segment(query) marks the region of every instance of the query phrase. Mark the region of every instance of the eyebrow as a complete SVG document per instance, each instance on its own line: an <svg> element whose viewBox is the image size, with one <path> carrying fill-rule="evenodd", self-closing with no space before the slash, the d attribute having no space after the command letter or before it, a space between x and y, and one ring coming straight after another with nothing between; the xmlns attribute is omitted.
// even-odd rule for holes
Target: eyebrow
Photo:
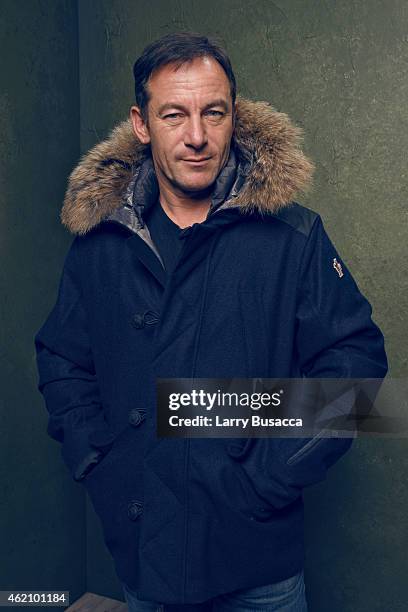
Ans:
<svg viewBox="0 0 408 612"><path fill-rule="evenodd" d="M220 98L212 101L206 105L202 110L206 110L212 107L217 106L221 106L225 111L229 111L229 106L225 100ZM160 114L166 110L171 109L188 110L182 104L176 103L170 103L172 102L163 104L159 107L158 112Z"/></svg>

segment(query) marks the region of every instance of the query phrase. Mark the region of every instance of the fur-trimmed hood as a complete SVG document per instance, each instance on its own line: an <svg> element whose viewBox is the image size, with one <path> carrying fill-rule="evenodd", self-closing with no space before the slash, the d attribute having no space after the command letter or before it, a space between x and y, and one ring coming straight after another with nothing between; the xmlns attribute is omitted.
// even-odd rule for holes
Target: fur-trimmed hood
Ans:
<svg viewBox="0 0 408 612"><path fill-rule="evenodd" d="M237 107L236 124L233 137L235 145L243 158L250 160L245 181L234 201L234 205L243 211L256 210L263 212L275 212L292 201L296 193L305 190L309 185L313 171L313 164L300 150L301 129L293 125L286 114L275 111L268 103L251 101L237 96ZM85 234L124 205L125 193L137 169L150 154L150 146L142 144L134 135L129 118L115 127L108 138L95 146L84 155L70 176L61 214L61 222L74 234Z"/></svg>

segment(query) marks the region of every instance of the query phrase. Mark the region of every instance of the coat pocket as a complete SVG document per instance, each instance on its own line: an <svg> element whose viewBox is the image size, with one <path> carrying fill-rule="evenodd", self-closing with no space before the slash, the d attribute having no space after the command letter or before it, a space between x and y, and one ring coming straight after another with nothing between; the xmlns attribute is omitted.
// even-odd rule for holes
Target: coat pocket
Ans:
<svg viewBox="0 0 408 612"><path fill-rule="evenodd" d="M95 465L86 475L82 481L85 485L108 466L112 464L116 460L114 459L121 455L121 448L123 448L123 441L127 439L125 438L132 433L132 429L130 425L126 425L124 429L117 434L112 443L108 451L103 454L101 458Z"/></svg>
<svg viewBox="0 0 408 612"><path fill-rule="evenodd" d="M258 488L258 483L247 472L244 464L229 458L227 463L222 470L222 489L224 494L228 500L229 505L248 519L263 522L268 520L274 513L274 509Z"/></svg>
<svg viewBox="0 0 408 612"><path fill-rule="evenodd" d="M143 502L143 489L142 446L139 433L133 427L129 425L117 435L109 451L82 481L88 494L93 507L101 522L105 543L112 554L119 549L123 551L128 545L128 541L136 541L139 522L135 513L135 507L141 513Z"/></svg>
<svg viewBox="0 0 408 612"><path fill-rule="evenodd" d="M323 430L322 431L302 445L299 449L286 460L286 465L294 465L298 463L309 455L324 439L326 432L327 431Z"/></svg>
<svg viewBox="0 0 408 612"><path fill-rule="evenodd" d="M298 451L289 457L286 461L286 465L294 465L303 459L317 447L321 443L322 439L322 434L318 434L318 435L308 441L300 447Z"/></svg>
<svg viewBox="0 0 408 612"><path fill-rule="evenodd" d="M241 468L245 471L257 492L268 504L272 516L272 509L278 512L287 505L298 500L301 496L301 487L297 487L292 481L292 468L286 464L286 458L292 455L294 449L298 448L299 439L285 439L284 438L251 438L240 444L240 450L236 447L236 442L227 447L227 451L240 464Z"/></svg>
<svg viewBox="0 0 408 612"><path fill-rule="evenodd" d="M237 494L236 498L237 506L251 520L263 522L270 520L279 511L269 498L269 478L266 467L271 453L270 440L266 439L249 438L247 439L237 439L227 444L226 450L234 465L234 476L241 489L241 495Z"/></svg>

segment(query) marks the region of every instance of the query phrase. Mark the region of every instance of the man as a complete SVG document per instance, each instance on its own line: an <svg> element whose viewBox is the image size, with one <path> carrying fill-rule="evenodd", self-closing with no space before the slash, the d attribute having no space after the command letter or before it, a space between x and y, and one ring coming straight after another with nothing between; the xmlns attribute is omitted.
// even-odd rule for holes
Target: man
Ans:
<svg viewBox="0 0 408 612"><path fill-rule="evenodd" d="M147 47L134 66L136 101L128 120L115 129L109 138L85 155L71 176L61 219L75 236L65 262L57 303L35 338L40 382L50 416L48 433L62 444L63 457L74 479L84 484L99 517L131 610L152 610L210 602L215 610L306 610L303 577L303 487L324 480L326 471L352 444L348 438L277 439L173 439L156 437L156 378L246 378L259 377L382 378L388 370L382 335L371 319L371 309L326 234L319 215L293 202L294 194L307 186L313 166L298 148L299 130L267 104L237 98L234 74L225 51L213 41L194 33L169 34Z"/></svg>

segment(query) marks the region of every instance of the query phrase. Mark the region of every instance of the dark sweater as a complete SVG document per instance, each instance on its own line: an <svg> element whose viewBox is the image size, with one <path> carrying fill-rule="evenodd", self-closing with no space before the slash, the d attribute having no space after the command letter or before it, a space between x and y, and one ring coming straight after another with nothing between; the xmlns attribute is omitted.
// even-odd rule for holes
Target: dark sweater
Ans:
<svg viewBox="0 0 408 612"><path fill-rule="evenodd" d="M163 260L166 271L170 274L173 270L175 266L181 249L183 244L183 237L186 233L177 224L173 222L163 209L158 198L156 203L150 208L148 216L146 220L152 239L156 246Z"/></svg>

